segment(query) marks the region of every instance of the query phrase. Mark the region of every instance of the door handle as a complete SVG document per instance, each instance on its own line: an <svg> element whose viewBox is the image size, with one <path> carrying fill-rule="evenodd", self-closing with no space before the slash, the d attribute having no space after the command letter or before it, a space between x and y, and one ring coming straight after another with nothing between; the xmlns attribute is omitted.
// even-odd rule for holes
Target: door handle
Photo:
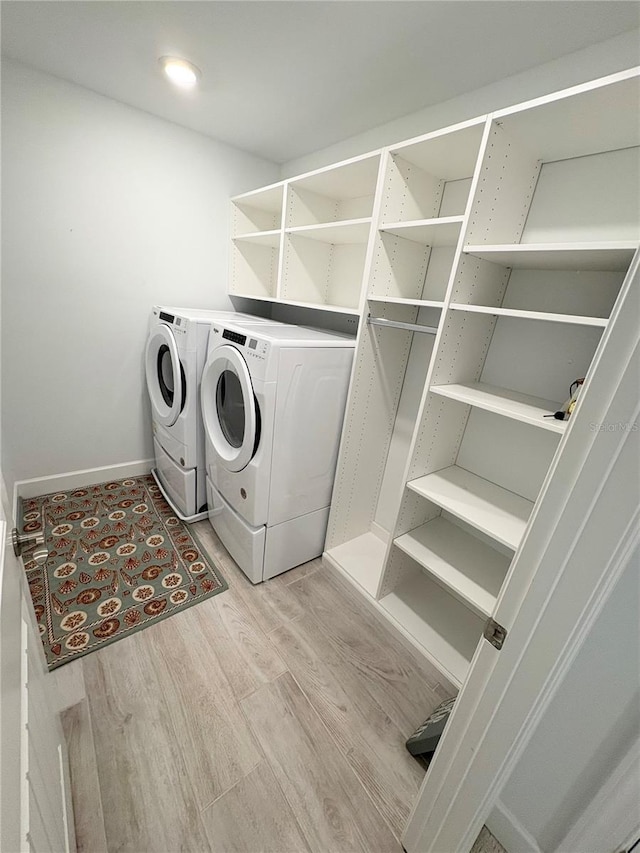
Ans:
<svg viewBox="0 0 640 853"><path fill-rule="evenodd" d="M15 526L11 532L11 540L14 552L17 557L21 557L25 548L32 545L37 546L30 556L38 565L44 564L48 557L48 551L46 547L43 547L45 542L45 538L43 533L26 534L20 534Z"/></svg>

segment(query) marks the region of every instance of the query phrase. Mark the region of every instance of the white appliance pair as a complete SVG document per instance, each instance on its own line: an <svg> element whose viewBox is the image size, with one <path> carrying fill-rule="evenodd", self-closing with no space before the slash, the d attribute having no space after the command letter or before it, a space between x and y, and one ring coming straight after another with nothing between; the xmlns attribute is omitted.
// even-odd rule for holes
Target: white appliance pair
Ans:
<svg viewBox="0 0 640 853"><path fill-rule="evenodd" d="M210 326L214 322L242 321L246 326L275 322L234 312L153 306L145 352L145 368L148 392L150 396L156 467L152 473L177 516L189 523L207 517L204 460L204 437L200 408L200 382L206 357Z"/></svg>
<svg viewBox="0 0 640 853"><path fill-rule="evenodd" d="M205 439L208 509L211 524L232 557L254 584L272 577L322 554L354 348L354 338L285 324L253 326L214 322L209 336L208 355L202 377L201 392Z"/></svg>

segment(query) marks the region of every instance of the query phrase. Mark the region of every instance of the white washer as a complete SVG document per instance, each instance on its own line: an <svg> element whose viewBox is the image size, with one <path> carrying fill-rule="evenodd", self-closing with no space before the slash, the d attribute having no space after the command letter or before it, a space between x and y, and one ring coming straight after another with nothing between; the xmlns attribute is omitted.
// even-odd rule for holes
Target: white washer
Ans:
<svg viewBox="0 0 640 853"><path fill-rule="evenodd" d="M205 437L206 472L210 522L232 556L252 582L257 583L322 554L353 355L354 339L343 335L288 325L252 327L214 323L210 332L207 361L202 376L201 396Z"/></svg>
<svg viewBox="0 0 640 853"><path fill-rule="evenodd" d="M247 325L273 324L273 321L234 312L153 306L145 352L145 368L148 392L150 396L156 468L153 473L165 496L178 516L184 520L191 521L206 517L206 492L204 470L204 440L199 401L200 380L206 356L209 331L212 322L241 321Z"/></svg>

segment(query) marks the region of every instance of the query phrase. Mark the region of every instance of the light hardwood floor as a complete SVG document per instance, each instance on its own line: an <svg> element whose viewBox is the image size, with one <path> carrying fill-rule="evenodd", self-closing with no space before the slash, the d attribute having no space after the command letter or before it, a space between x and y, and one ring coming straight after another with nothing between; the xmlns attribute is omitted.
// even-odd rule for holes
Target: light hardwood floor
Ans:
<svg viewBox="0 0 640 853"><path fill-rule="evenodd" d="M200 604L69 665L83 675L87 699L63 713L70 755L78 847L83 853L152 853L232 853L342 853L401 853L400 835L425 771L405 750L405 739L452 690L439 673L407 648L368 611L353 589L316 560L258 586L251 585L229 557L206 521L192 527L226 577L230 589Z"/></svg>

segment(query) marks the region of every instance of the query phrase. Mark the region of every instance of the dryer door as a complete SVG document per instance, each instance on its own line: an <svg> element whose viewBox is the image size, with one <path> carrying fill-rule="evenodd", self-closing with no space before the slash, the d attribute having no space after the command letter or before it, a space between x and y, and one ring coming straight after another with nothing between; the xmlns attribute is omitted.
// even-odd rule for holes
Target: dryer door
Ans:
<svg viewBox="0 0 640 853"><path fill-rule="evenodd" d="M145 364L147 385L152 406L154 419L163 425L170 427L175 423L184 406L186 395L186 379L179 355L175 339L170 327L164 324L160 324L151 331L147 342L145 354Z"/></svg>
<svg viewBox="0 0 640 853"><path fill-rule="evenodd" d="M201 399L204 425L214 450L223 465L229 470L235 472L242 470L251 460L256 452L259 438L259 421L258 410L247 364L238 350L230 345L224 345L214 350L205 367L201 383Z"/></svg>

